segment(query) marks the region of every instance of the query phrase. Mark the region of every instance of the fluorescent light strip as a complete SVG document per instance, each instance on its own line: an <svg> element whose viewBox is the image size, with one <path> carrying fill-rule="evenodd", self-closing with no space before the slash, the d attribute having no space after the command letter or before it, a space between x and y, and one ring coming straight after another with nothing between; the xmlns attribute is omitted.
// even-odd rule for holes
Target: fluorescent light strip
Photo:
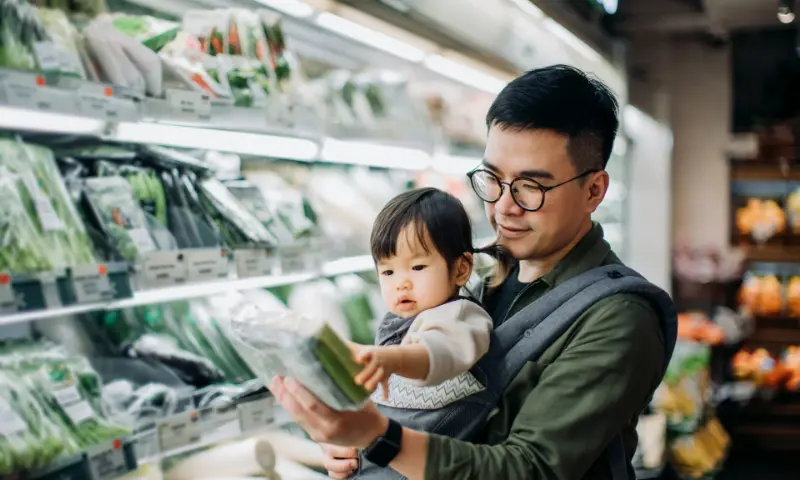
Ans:
<svg viewBox="0 0 800 480"><path fill-rule="evenodd" d="M21 109L10 107L0 107L0 127L9 129L70 134L101 134L105 123L100 120L63 114Z"/></svg>
<svg viewBox="0 0 800 480"><path fill-rule="evenodd" d="M329 137L323 143L321 154L321 160L333 163L351 164L387 168L414 170L424 170L431 166L431 156L423 150L413 148L399 147L373 144L362 142L337 140Z"/></svg>
<svg viewBox="0 0 800 480"><path fill-rule="evenodd" d="M554 20L548 17L543 22L545 27L581 54L594 61L603 61L602 57L593 49L570 31Z"/></svg>
<svg viewBox="0 0 800 480"><path fill-rule="evenodd" d="M319 149L316 143L307 139L213 129L188 127L156 123L132 123L124 122L119 125L113 140L137 143L145 143L177 147L224 151L242 154L303 161L310 161L316 158Z"/></svg>
<svg viewBox="0 0 800 480"><path fill-rule="evenodd" d="M297 0L256 0L257 2L291 16L302 18L309 17L314 14L314 8L310 5L304 2Z"/></svg>
<svg viewBox="0 0 800 480"><path fill-rule="evenodd" d="M322 267L322 276L332 276L369 271L375 268L375 264L371 255L364 255L362 256L348 257L328 262Z"/></svg>
<svg viewBox="0 0 800 480"><path fill-rule="evenodd" d="M422 61L425 56L426 52L401 40L378 31L374 30L352 21L330 13L324 12L318 15L315 20L318 25L335 33L346 36L363 44L377 48L386 52L415 63Z"/></svg>
<svg viewBox="0 0 800 480"><path fill-rule="evenodd" d="M447 77L473 87L493 94L497 94L505 87L506 83L502 80L460 63L436 54L431 54L426 57L423 62L424 66L433 71Z"/></svg>
<svg viewBox="0 0 800 480"><path fill-rule="evenodd" d="M541 9L534 5L531 0L510 0L515 6L535 19L541 19L545 17L545 16Z"/></svg>
<svg viewBox="0 0 800 480"><path fill-rule="evenodd" d="M476 157L457 156L447 155L436 155L433 159L433 169L441 173L454 174L466 174L480 164L481 159Z"/></svg>

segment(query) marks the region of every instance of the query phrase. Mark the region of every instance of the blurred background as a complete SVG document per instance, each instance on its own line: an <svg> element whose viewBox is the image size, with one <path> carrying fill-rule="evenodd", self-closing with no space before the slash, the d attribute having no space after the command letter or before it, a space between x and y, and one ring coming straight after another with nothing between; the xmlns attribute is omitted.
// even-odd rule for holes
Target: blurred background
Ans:
<svg viewBox="0 0 800 480"><path fill-rule="evenodd" d="M672 294L680 310L680 339L668 373L639 424L639 447L634 461L639 479L800 479L800 167L797 141L800 38L793 0L0 0L0 477L81 479L322 478L319 450L276 407L262 385L264 366L235 348L230 317L243 305L325 318L339 335L363 343L372 343L374 320L384 314L367 242L374 217L387 199L414 186L433 185L459 196L473 217L478 244L492 241L492 232L465 175L483 156L486 108L509 80L532 68L565 62L598 76L619 96L622 124L608 168L612 185L596 217L620 258Z"/></svg>

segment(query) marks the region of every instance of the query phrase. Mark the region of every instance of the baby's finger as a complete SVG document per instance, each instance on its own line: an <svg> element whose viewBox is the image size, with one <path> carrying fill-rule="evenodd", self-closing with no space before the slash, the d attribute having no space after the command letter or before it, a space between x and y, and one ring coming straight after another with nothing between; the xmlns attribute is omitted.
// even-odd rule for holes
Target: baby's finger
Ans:
<svg viewBox="0 0 800 480"><path fill-rule="evenodd" d="M356 353L354 357L357 363L362 364L367 364L374 361L374 356L371 351L363 349Z"/></svg>
<svg viewBox="0 0 800 480"><path fill-rule="evenodd" d="M388 378L381 380L381 384L384 401L389 399L389 383Z"/></svg>
<svg viewBox="0 0 800 480"><path fill-rule="evenodd" d="M355 381L357 385L362 385L374 376L379 367L379 365L375 362L373 362L368 365L356 376Z"/></svg>
<svg viewBox="0 0 800 480"><path fill-rule="evenodd" d="M385 375L383 367L378 367L377 371L364 383L364 387L369 391L374 391L377 386L379 382L383 380Z"/></svg>

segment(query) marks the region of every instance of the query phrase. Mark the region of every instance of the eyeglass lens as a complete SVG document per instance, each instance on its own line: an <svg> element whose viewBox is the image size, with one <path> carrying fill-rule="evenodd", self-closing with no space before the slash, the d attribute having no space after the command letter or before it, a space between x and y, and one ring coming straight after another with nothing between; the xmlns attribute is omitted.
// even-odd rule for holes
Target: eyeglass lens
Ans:
<svg viewBox="0 0 800 480"><path fill-rule="evenodd" d="M516 202L524 209L536 209L540 208L543 201L544 193L540 185L530 180L519 178L510 183L511 193ZM481 199L488 202L496 202L501 197L503 186L498 178L488 171L476 171L472 176L472 180L473 188Z"/></svg>

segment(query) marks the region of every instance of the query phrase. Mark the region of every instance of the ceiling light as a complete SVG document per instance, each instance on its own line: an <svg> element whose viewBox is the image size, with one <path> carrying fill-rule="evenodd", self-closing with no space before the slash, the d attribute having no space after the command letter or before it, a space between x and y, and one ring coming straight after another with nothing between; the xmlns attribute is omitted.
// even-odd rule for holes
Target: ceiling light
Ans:
<svg viewBox="0 0 800 480"><path fill-rule="evenodd" d="M317 16L315 21L320 26L333 32L350 38L364 44L381 50L412 62L419 62L426 56L424 51L399 39L369 28L339 16L325 12Z"/></svg>
<svg viewBox="0 0 800 480"><path fill-rule="evenodd" d="M795 15L792 8L790 1L783 0L779 6L777 15L780 22L784 24L789 24L795 19Z"/></svg>
<svg viewBox="0 0 800 480"><path fill-rule="evenodd" d="M323 143L320 159L327 162L409 170L423 170L429 167L431 163L431 156L424 151L419 149L383 145L354 141L346 141L328 138Z"/></svg>
<svg viewBox="0 0 800 480"><path fill-rule="evenodd" d="M69 134L94 134L99 135L103 130L105 123L101 120L70 115L6 107L0 107L0 127L12 130L46 132Z"/></svg>
<svg viewBox="0 0 800 480"><path fill-rule="evenodd" d="M314 8L310 5L304 2L297 0L256 0L257 2L289 15L300 18L308 17L314 14Z"/></svg>
<svg viewBox="0 0 800 480"><path fill-rule="evenodd" d="M507 82L460 63L436 54L432 54L425 57L423 63L428 69L447 77L478 89L494 94L499 93L505 86Z"/></svg>
<svg viewBox="0 0 800 480"><path fill-rule="evenodd" d="M142 143L177 147L224 151L248 155L304 161L311 161L316 157L318 150L317 143L307 139L214 129L188 127L155 123L132 123L124 122L119 124L115 133L110 139L123 142Z"/></svg>

